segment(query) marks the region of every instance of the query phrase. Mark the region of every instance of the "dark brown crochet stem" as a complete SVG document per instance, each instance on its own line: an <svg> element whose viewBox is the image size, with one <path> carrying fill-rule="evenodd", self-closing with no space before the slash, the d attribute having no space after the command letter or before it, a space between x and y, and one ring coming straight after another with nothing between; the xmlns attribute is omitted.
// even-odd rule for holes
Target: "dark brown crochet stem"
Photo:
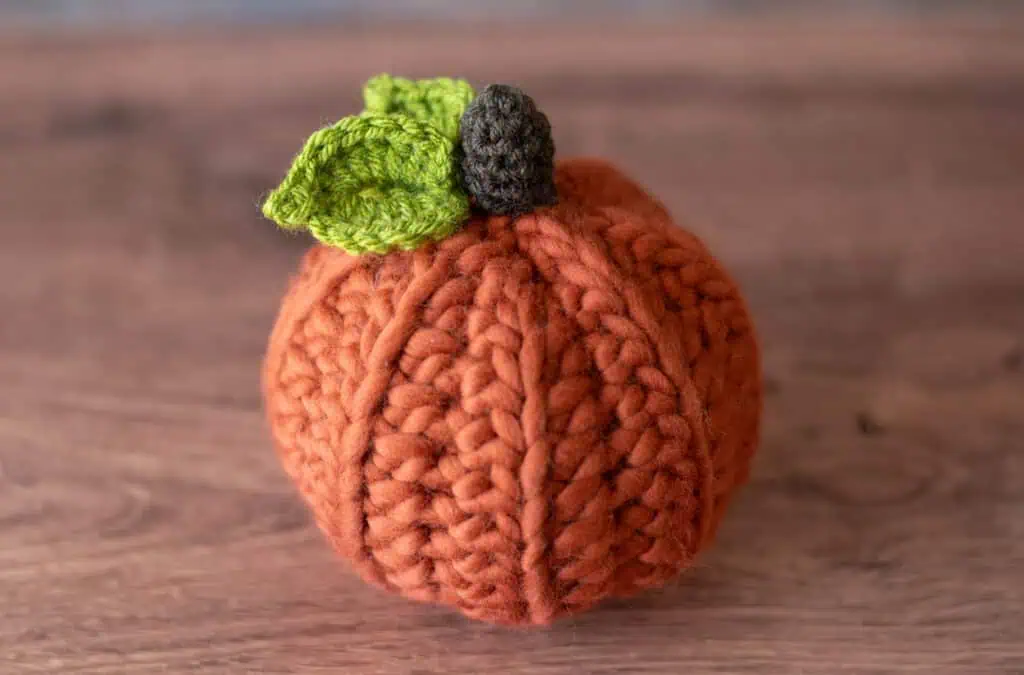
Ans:
<svg viewBox="0 0 1024 675"><path fill-rule="evenodd" d="M468 107L462 117L460 127L461 144L460 165L464 187L479 208L491 214L517 216L557 203L554 175L554 146L550 123L531 98L518 89L507 85L489 85Z"/></svg>

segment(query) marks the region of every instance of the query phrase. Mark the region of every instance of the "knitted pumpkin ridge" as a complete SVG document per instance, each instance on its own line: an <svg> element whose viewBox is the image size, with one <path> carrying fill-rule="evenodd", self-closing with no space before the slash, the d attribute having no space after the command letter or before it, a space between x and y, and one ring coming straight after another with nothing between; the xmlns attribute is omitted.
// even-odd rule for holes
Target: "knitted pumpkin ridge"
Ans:
<svg viewBox="0 0 1024 675"><path fill-rule="evenodd" d="M330 543L364 580L405 597L450 606L475 619L504 624L542 624L589 609L604 599L659 586L683 571L711 539L733 493L746 480L758 437L761 397L759 354L752 323L737 286L699 240L675 226L661 204L603 160L555 160L549 125L530 98L510 87L490 87L474 98L463 82L376 79L374 104L396 130L428 125L418 152L440 168L439 139L452 139L447 171L400 181L388 166L361 160L367 139L350 134L336 143L352 150L301 154L273 200L290 205L289 227L304 226L322 242L307 253L283 301L264 361L263 388L271 431L282 462ZM332 204L391 200L347 211ZM294 190L293 175L319 188ZM466 200L468 208L444 210L453 198ZM394 106L379 98L398 91ZM393 142L378 135L372 148Z"/></svg>

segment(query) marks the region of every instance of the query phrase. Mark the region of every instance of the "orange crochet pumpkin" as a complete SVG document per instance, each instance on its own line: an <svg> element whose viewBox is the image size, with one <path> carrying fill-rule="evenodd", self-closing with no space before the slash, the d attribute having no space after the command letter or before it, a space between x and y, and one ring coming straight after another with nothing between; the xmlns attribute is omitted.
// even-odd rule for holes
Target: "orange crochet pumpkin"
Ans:
<svg viewBox="0 0 1024 675"><path fill-rule="evenodd" d="M553 174L557 203L510 216L476 212L452 234L407 250L355 255L330 245L317 245L307 255L285 298L268 347L263 380L271 429L283 463L331 543L366 581L410 598L449 605L476 619L505 624L541 624L588 609L606 597L625 596L662 584L687 567L710 540L734 491L746 479L758 436L761 396L759 355L751 320L736 285L699 240L674 226L663 206L605 162L581 159L559 162Z"/></svg>

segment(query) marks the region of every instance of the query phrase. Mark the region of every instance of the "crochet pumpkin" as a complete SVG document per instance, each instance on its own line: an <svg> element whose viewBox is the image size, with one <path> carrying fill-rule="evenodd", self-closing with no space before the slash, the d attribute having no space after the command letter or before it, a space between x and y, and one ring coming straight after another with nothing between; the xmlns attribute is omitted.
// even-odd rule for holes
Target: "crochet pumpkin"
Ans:
<svg viewBox="0 0 1024 675"><path fill-rule="evenodd" d="M673 225L664 207L605 161L582 159L555 162L549 123L525 94L507 86L490 86L477 97L467 83L443 79L414 82L381 75L366 86L367 111L313 134L284 181L265 203L263 213L285 227L308 229L321 243L308 252L284 299L270 341L263 374L266 407L279 455L326 536L364 580L395 593L453 607L472 618L503 624L541 624L588 609L603 599L662 585L689 565L712 537L735 489L745 481L758 438L761 397L759 354L749 314L737 286L697 238Z"/></svg>

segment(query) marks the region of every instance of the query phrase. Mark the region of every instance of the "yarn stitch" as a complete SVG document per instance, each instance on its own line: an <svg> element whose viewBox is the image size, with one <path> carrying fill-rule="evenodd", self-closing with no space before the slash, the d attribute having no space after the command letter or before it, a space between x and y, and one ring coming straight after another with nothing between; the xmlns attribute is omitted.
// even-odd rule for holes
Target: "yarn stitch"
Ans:
<svg viewBox="0 0 1024 675"><path fill-rule="evenodd" d="M470 201L458 182L453 141L426 122L409 117L367 112L315 132L307 141L281 185L273 191L263 206L263 214L286 229L307 229L320 241L352 253L385 253L393 249L408 250L452 234L468 216Z"/></svg>
<svg viewBox="0 0 1024 675"><path fill-rule="evenodd" d="M478 215L448 239L388 255L353 257L327 245L312 248L286 295L271 338L262 376L268 417L282 462L331 543L366 581L408 598L452 606L472 618L503 624L543 624L590 608L605 598L630 595L663 584L688 566L711 539L735 490L746 480L758 435L761 400L759 353L748 311L735 283L697 238L673 225L664 207L608 164L594 160L560 161L555 176L560 204L516 218Z"/></svg>
<svg viewBox="0 0 1024 675"><path fill-rule="evenodd" d="M520 215L557 202L554 180L554 145L549 121L530 97L518 89L505 85L489 85L466 109L461 122L461 164L463 185L478 205L487 212L500 215Z"/></svg>
<svg viewBox="0 0 1024 675"><path fill-rule="evenodd" d="M476 94L470 84L462 80L447 78L436 78L416 81L382 74L370 79L364 87L363 93L366 112L385 114L401 114L432 125L448 138L457 141L461 116Z"/></svg>

